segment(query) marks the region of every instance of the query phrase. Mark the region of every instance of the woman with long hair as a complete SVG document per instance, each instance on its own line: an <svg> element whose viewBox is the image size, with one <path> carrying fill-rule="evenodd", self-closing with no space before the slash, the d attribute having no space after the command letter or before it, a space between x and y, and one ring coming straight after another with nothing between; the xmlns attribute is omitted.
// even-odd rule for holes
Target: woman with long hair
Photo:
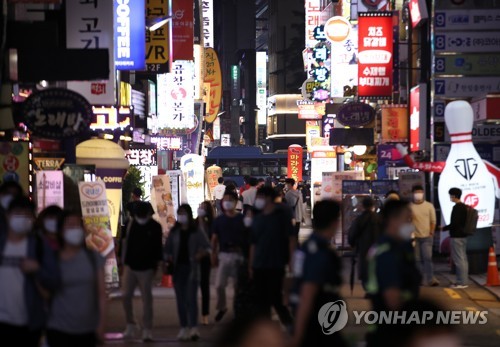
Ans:
<svg viewBox="0 0 500 347"><path fill-rule="evenodd" d="M94 347L103 339L106 296L104 278L104 260L98 253L88 250L85 245L85 235L81 215L73 212L65 212L61 217L58 223L58 236L61 247L59 253L59 263L61 274L61 287L53 294L47 327L47 341L50 347Z"/></svg>
<svg viewBox="0 0 500 347"><path fill-rule="evenodd" d="M195 341L199 339L200 335L197 327L198 323L197 291L200 279L200 262L210 251L210 246L206 235L196 226L191 207L187 204L183 204L179 206L177 213L177 222L170 232L166 242L165 249L167 267L173 275L174 288L176 296L177 308L181 329L177 337L181 341L191 340Z"/></svg>
<svg viewBox="0 0 500 347"><path fill-rule="evenodd" d="M200 286L202 301L202 325L208 325L209 321L210 301L210 284L211 262L209 254L208 254L200 261ZM209 241L211 238L213 221L215 216L215 211L210 201L203 201L198 208L198 217L197 221L199 229L203 231Z"/></svg>

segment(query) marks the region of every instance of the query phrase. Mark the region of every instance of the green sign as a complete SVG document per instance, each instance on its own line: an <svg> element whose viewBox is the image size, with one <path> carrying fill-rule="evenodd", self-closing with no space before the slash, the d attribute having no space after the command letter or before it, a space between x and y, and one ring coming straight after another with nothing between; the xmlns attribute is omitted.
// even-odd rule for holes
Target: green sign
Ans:
<svg viewBox="0 0 500 347"><path fill-rule="evenodd" d="M457 55L435 56L435 75L454 75L477 76L489 76L500 75L500 54L461 54Z"/></svg>

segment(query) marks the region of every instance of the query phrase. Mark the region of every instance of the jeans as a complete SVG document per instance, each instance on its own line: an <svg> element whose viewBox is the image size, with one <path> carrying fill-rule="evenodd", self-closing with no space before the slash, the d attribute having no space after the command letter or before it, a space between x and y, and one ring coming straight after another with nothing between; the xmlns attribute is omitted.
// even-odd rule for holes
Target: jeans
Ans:
<svg viewBox="0 0 500 347"><path fill-rule="evenodd" d="M46 336L47 334L47 342L50 347L92 347L97 346L97 340L95 332L84 334L70 334L55 330L48 330Z"/></svg>
<svg viewBox="0 0 500 347"><path fill-rule="evenodd" d="M257 269L253 268L253 275L256 293L257 302L255 303L258 307L261 314L266 315L270 317L271 313L271 309L273 306L282 323L286 326L292 324L292 318L288 308L284 305L283 298L283 286L285 271L278 269Z"/></svg>
<svg viewBox="0 0 500 347"><path fill-rule="evenodd" d="M428 284L434 280L433 267L432 259L432 255L433 237L426 237L424 238L416 238L415 253L416 262L419 269L424 279L424 283Z"/></svg>
<svg viewBox="0 0 500 347"><path fill-rule="evenodd" d="M206 256L201 260L200 265L200 287L202 300L202 316L209 316L210 306L210 283L211 263L210 256Z"/></svg>
<svg viewBox="0 0 500 347"><path fill-rule="evenodd" d="M196 327L198 323L197 290L199 285L198 281L192 278L191 273L191 266L188 264L177 264L174 271L173 278L174 289L175 291L177 308L180 324L182 328L192 327Z"/></svg>
<svg viewBox="0 0 500 347"><path fill-rule="evenodd" d="M138 286L140 290L143 304L143 328L148 330L152 329L153 321L153 300L152 289L154 277L154 270L135 271L126 266L124 268L123 291L123 304L126 316L127 324L136 324L133 311L133 306L132 301L135 289Z"/></svg>
<svg viewBox="0 0 500 347"><path fill-rule="evenodd" d="M217 292L217 302L216 307L218 311L223 311L227 309L226 290L229 277L233 278L234 284L234 288L236 287L236 283L238 272L238 268L242 261L242 256L238 253L220 252L218 257L219 263L217 270L216 277L216 282L215 284Z"/></svg>
<svg viewBox="0 0 500 347"><path fill-rule="evenodd" d="M468 261L466 252L467 238L450 238L451 242L451 256L454 263L456 267L456 278L457 284L462 285L468 285Z"/></svg>

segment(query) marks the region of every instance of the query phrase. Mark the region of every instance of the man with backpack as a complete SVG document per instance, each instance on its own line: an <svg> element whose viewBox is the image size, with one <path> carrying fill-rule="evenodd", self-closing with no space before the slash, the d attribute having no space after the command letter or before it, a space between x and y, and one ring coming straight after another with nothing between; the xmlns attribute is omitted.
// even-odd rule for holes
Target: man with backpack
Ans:
<svg viewBox="0 0 500 347"><path fill-rule="evenodd" d="M458 188L452 188L449 190L450 200L455 203L455 205L452 210L450 224L441 228L444 231L449 230L450 234L451 256L456 268L456 283L451 284L451 288L456 289L464 289L468 287L468 261L466 252L467 236L472 235L475 231L477 223L477 211L461 202L462 191Z"/></svg>

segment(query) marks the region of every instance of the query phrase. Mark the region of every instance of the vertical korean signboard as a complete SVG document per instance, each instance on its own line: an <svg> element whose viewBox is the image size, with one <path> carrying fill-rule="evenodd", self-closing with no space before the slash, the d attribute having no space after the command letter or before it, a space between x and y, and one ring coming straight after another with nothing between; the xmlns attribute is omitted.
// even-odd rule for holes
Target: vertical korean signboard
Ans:
<svg viewBox="0 0 500 347"><path fill-rule="evenodd" d="M44 209L49 206L54 205L64 208L64 196L63 171L38 171L36 174L36 183L37 209L38 213Z"/></svg>
<svg viewBox="0 0 500 347"><path fill-rule="evenodd" d="M259 125L265 125L267 120L267 71L267 52L256 52L256 70L257 88L256 103L259 110L257 112L257 120Z"/></svg>
<svg viewBox="0 0 500 347"><path fill-rule="evenodd" d="M305 0L305 31L306 29L305 38L305 44L306 48L311 48L315 47L318 42L314 36L314 31L316 27L320 25L321 10L320 5L321 0Z"/></svg>
<svg viewBox="0 0 500 347"><path fill-rule="evenodd" d="M388 105L381 107L382 111L381 139L381 143L398 142L404 142L408 141L408 111L406 105Z"/></svg>
<svg viewBox="0 0 500 347"><path fill-rule="evenodd" d="M358 30L359 36L358 92L359 98L375 98L379 99L384 98L389 99L392 95L393 65L393 34L392 13L388 12L373 12L368 13L359 13L359 19Z"/></svg>
<svg viewBox="0 0 500 347"><path fill-rule="evenodd" d="M194 29L193 27L194 13L193 2L185 0L172 0L172 22L173 44L173 60L193 60Z"/></svg>
<svg viewBox="0 0 500 347"><path fill-rule="evenodd" d="M156 73L164 73L169 71L168 63L170 59L171 52L170 45L170 22L153 31L147 30L145 38L146 42L146 56L147 70ZM168 1L166 0L146 0L146 19L153 21L167 17L169 13L167 5Z"/></svg>
<svg viewBox="0 0 500 347"><path fill-rule="evenodd" d="M114 30L115 40L115 65L118 70L143 70L145 67L145 26L146 26L144 13L145 9L145 5L144 0L127 1L125 0L114 0L114 6L115 26Z"/></svg>
<svg viewBox="0 0 500 347"><path fill-rule="evenodd" d="M205 77L204 82L210 85L209 92L209 103L207 106L206 116L205 121L208 123L213 123L217 117L219 112L222 95L222 76L220 64L217 54L213 48L205 48Z"/></svg>
<svg viewBox="0 0 500 347"><path fill-rule="evenodd" d="M302 146L298 145L290 145L288 148L288 159L287 176L294 179L297 182L302 181L303 154Z"/></svg>
<svg viewBox="0 0 500 347"><path fill-rule="evenodd" d="M108 80L100 81L67 81L67 88L75 91L84 96L92 105L112 105L116 104L115 81L114 46L113 1L94 1L66 0L66 47L77 49L108 49L109 53L109 64L110 72Z"/></svg>
<svg viewBox="0 0 500 347"><path fill-rule="evenodd" d="M202 17L203 31L204 47L214 47L214 31L213 20L214 22L213 15L213 0L204 0L200 3L202 3Z"/></svg>
<svg viewBox="0 0 500 347"><path fill-rule="evenodd" d="M410 151L416 151L420 150L420 95L421 91L420 90L420 86L416 86L411 89L410 94Z"/></svg>

